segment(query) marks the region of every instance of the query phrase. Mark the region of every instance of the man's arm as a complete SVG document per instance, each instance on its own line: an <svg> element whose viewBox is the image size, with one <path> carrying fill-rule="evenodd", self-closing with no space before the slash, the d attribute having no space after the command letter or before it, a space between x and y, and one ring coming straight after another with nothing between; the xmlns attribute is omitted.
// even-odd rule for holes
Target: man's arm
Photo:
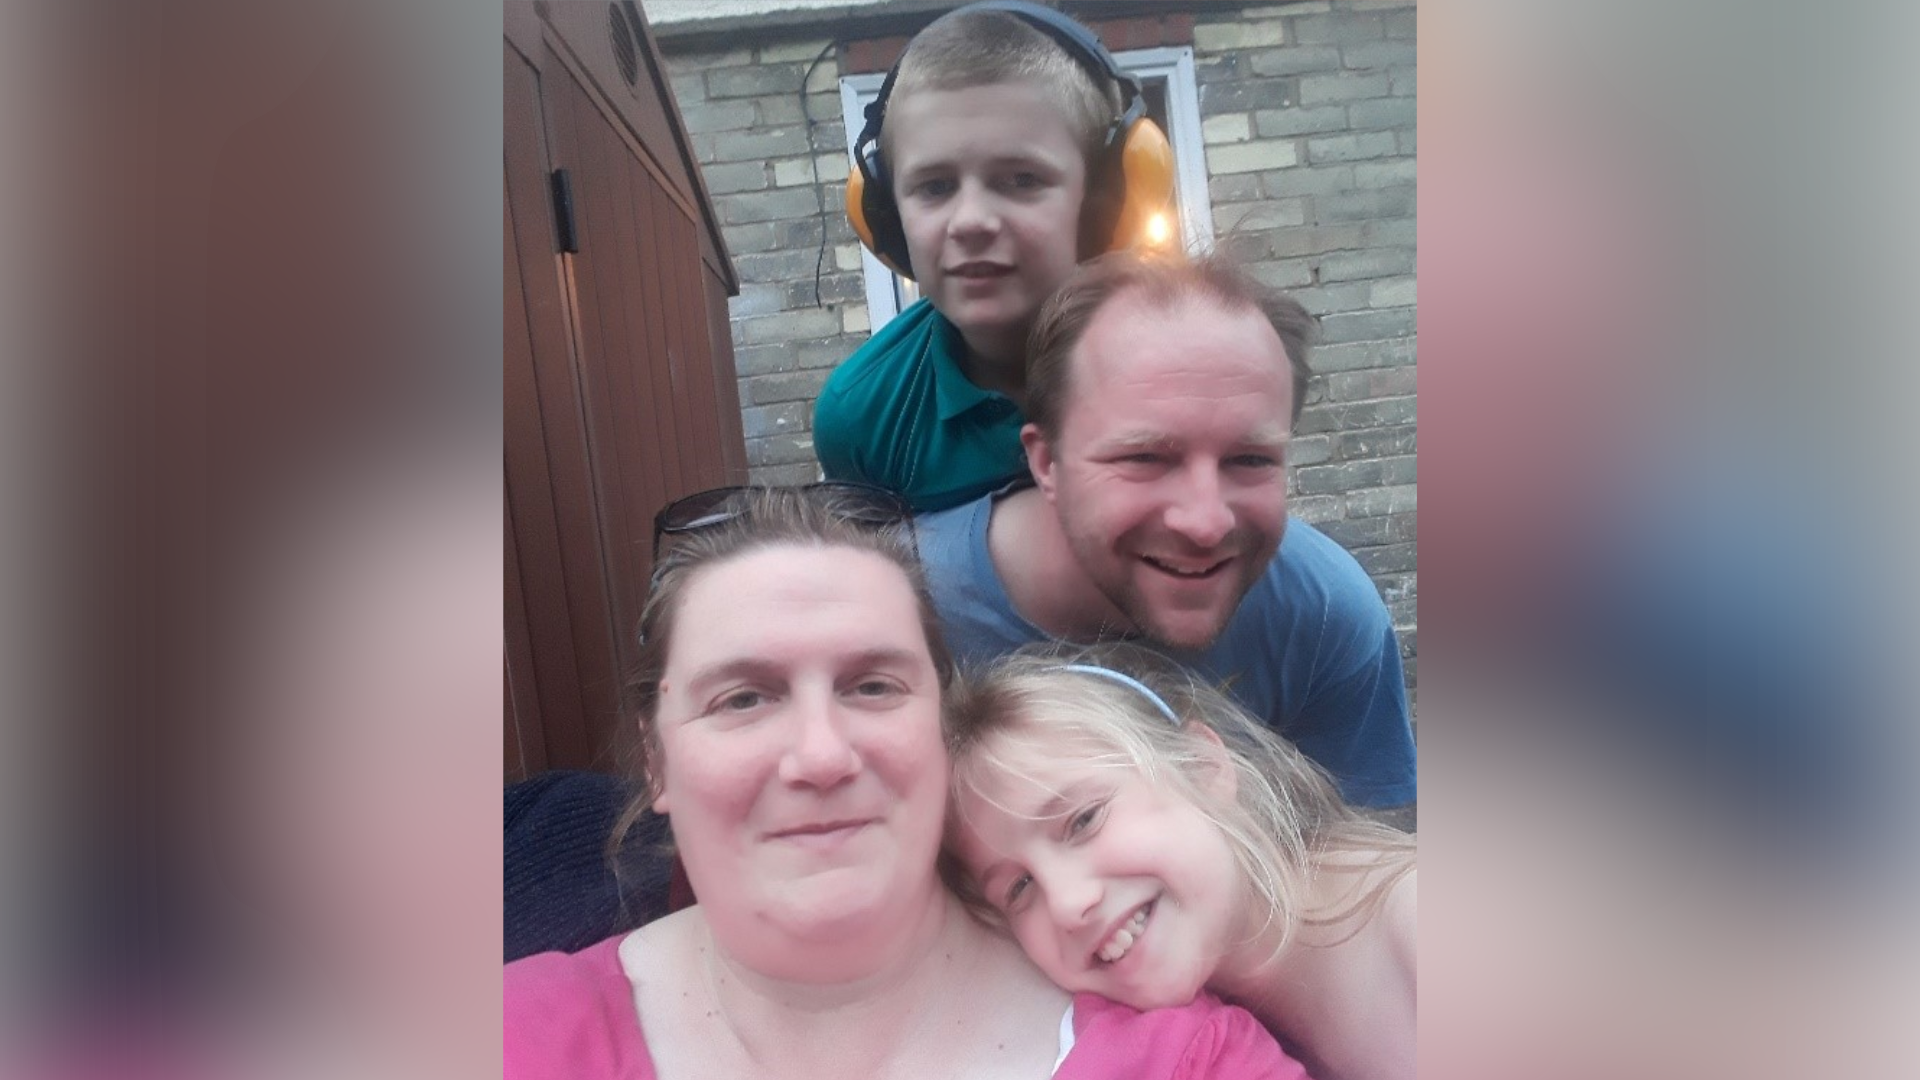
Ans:
<svg viewBox="0 0 1920 1080"><path fill-rule="evenodd" d="M1331 771L1339 781L1343 796L1354 806L1373 811L1413 806L1417 799L1416 758L1398 643L1383 606L1376 611L1370 606L1347 612L1332 610L1323 626L1308 696L1285 733L1306 753ZM1369 585L1363 600L1379 604Z"/></svg>
<svg viewBox="0 0 1920 1080"><path fill-rule="evenodd" d="M1311 668L1293 674L1307 689L1290 704L1281 732L1340 782L1340 795L1361 810L1411 806L1419 796L1404 670L1400 664L1400 643L1379 598L1368 581L1364 590L1351 590L1345 604L1334 593L1309 644L1297 637L1301 650L1311 650Z"/></svg>

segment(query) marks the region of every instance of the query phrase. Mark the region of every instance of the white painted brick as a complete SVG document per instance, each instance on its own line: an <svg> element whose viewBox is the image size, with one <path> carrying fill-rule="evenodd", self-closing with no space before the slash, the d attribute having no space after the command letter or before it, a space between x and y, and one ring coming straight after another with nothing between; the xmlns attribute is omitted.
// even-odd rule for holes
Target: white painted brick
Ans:
<svg viewBox="0 0 1920 1080"><path fill-rule="evenodd" d="M833 183L844 181L848 178L851 165L848 158L843 152L820 155L817 159L818 176L822 182Z"/></svg>
<svg viewBox="0 0 1920 1080"><path fill-rule="evenodd" d="M702 171L709 193L713 195L724 195L764 189L768 184L764 164L758 162L727 163L706 165Z"/></svg>
<svg viewBox="0 0 1920 1080"><path fill-rule="evenodd" d="M1414 484L1364 489L1345 496L1347 516L1351 518L1372 517L1417 512L1417 488Z"/></svg>
<svg viewBox="0 0 1920 1080"><path fill-rule="evenodd" d="M1262 140L1208 148L1206 156L1209 170L1214 173L1240 173L1292 167L1298 163L1298 149L1294 142L1287 140Z"/></svg>
<svg viewBox="0 0 1920 1080"><path fill-rule="evenodd" d="M1376 132L1372 133L1352 133L1307 139L1307 150L1316 164L1363 160L1391 156L1397 151L1398 144L1394 132Z"/></svg>
<svg viewBox="0 0 1920 1080"><path fill-rule="evenodd" d="M708 69L749 65L753 62L752 49L743 46L715 54L704 54L697 57L690 56L679 59L678 63L696 63Z"/></svg>
<svg viewBox="0 0 1920 1080"><path fill-rule="evenodd" d="M758 125L763 126L781 126L806 123L806 115L799 100L785 96L763 97L738 103L749 105L757 111ZM735 104L726 102L722 104Z"/></svg>
<svg viewBox="0 0 1920 1080"><path fill-rule="evenodd" d="M804 91L810 94L837 91L839 84L838 65L823 63L813 69L811 77L804 85Z"/></svg>
<svg viewBox="0 0 1920 1080"><path fill-rule="evenodd" d="M811 160L807 158L798 158L774 162L773 170L774 184L779 187L788 187L796 185L812 183L812 167Z"/></svg>
<svg viewBox="0 0 1920 1080"><path fill-rule="evenodd" d="M1306 201L1303 197L1278 200L1267 200L1237 204L1217 205L1213 208L1216 231L1222 233L1262 230L1305 225L1306 221Z"/></svg>
<svg viewBox="0 0 1920 1080"><path fill-rule="evenodd" d="M804 62L812 62L828 43L816 40L763 46L759 51L759 63Z"/></svg>
<svg viewBox="0 0 1920 1080"><path fill-rule="evenodd" d="M870 329L870 323L868 310L865 305L848 306L843 313L843 333L867 333Z"/></svg>
<svg viewBox="0 0 1920 1080"><path fill-rule="evenodd" d="M1250 264L1247 269L1249 274L1263 284L1276 289L1296 289L1310 285L1313 280L1313 271L1306 259L1267 261Z"/></svg>
<svg viewBox="0 0 1920 1080"><path fill-rule="evenodd" d="M1224 143L1243 142L1252 138L1250 114L1241 113L1220 115L1206 118L1202 125L1202 134L1203 142L1209 145Z"/></svg>
<svg viewBox="0 0 1920 1080"><path fill-rule="evenodd" d="M1412 158L1392 161L1360 163L1354 166L1353 185L1360 188L1380 189L1416 183L1417 177L1417 164Z"/></svg>
<svg viewBox="0 0 1920 1080"><path fill-rule="evenodd" d="M1280 20L1254 22L1238 22L1208 25L1196 25L1193 32L1195 49L1204 52L1211 52L1284 45L1284 26Z"/></svg>
<svg viewBox="0 0 1920 1080"><path fill-rule="evenodd" d="M1307 436L1291 441L1287 448L1287 463L1295 467L1316 465L1330 460L1332 456L1332 441L1329 435Z"/></svg>
<svg viewBox="0 0 1920 1080"><path fill-rule="evenodd" d="M752 317L733 321L735 341L741 345L757 345L823 337L834 334L837 322L830 311L816 309L766 316Z"/></svg>
<svg viewBox="0 0 1920 1080"><path fill-rule="evenodd" d="M844 154L828 154L812 159L804 157L787 159L774 162L773 176L776 187L809 186L814 185L816 174L820 183L837 183L847 179L849 166Z"/></svg>
<svg viewBox="0 0 1920 1080"><path fill-rule="evenodd" d="M1290 513L1311 524L1318 525L1340 518L1342 510L1342 501L1339 496L1317 495L1313 496L1289 496L1287 508Z"/></svg>
<svg viewBox="0 0 1920 1080"><path fill-rule="evenodd" d="M1370 289L1368 306L1374 308L1410 306L1416 304L1416 281L1410 278L1376 283Z"/></svg>
<svg viewBox="0 0 1920 1080"><path fill-rule="evenodd" d="M834 264L837 269L845 271L856 270L862 268L861 248L857 243L837 246L834 253Z"/></svg>

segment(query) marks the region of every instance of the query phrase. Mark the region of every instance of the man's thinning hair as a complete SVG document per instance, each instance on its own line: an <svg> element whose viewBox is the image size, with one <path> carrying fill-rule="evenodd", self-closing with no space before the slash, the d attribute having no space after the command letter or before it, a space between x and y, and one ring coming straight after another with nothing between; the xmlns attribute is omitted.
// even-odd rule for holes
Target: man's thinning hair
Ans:
<svg viewBox="0 0 1920 1080"><path fill-rule="evenodd" d="M1256 310L1265 317L1282 342L1289 362L1293 395L1291 421L1298 422L1311 373L1307 357L1317 330L1317 320L1296 299L1259 284L1229 259L1213 254L1189 260L1180 257L1144 256L1124 251L1101 256L1082 265L1043 306L1029 338L1025 413L1047 439L1054 439L1072 390L1071 356L1096 314L1114 300L1165 311L1181 301L1200 300L1226 310Z"/></svg>

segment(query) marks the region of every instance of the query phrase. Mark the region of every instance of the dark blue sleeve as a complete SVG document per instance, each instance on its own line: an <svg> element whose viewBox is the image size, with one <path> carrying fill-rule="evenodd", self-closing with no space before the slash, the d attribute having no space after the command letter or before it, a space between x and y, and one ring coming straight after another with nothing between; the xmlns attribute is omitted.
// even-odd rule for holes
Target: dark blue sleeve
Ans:
<svg viewBox="0 0 1920 1080"><path fill-rule="evenodd" d="M1300 749L1335 775L1348 802L1360 807L1387 808L1407 805L1417 800L1416 756L1399 645L1388 612L1370 583L1355 565L1353 581L1326 594L1314 642L1306 692L1282 730Z"/></svg>
<svg viewBox="0 0 1920 1080"><path fill-rule="evenodd" d="M1386 808L1408 805L1417 800L1416 757L1399 646L1390 625L1373 635L1370 648L1361 649L1340 666L1344 668L1316 689L1309 706L1310 714L1327 718L1351 718L1337 725L1313 724L1296 740L1308 755L1328 766L1341 780L1342 795L1354 806Z"/></svg>

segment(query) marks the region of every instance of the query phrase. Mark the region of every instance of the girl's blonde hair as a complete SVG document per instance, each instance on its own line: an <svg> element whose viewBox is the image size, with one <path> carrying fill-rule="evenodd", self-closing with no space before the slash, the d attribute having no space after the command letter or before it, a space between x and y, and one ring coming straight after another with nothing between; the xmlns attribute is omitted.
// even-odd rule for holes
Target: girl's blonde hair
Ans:
<svg viewBox="0 0 1920 1080"><path fill-rule="evenodd" d="M1370 919L1394 884L1414 866L1414 837L1367 818L1343 800L1329 774L1219 690L1175 662L1136 646L1109 643L1090 646L1030 645L957 682L946 699L945 726L953 767L949 835L964 822L963 795L997 806L987 794L988 781L1010 776L1037 784L1022 763L1073 756L1085 765L1136 769L1189 801L1224 834L1251 890L1265 908L1266 921L1250 929L1257 936L1279 920L1281 948L1299 925L1333 925L1358 914ZM949 885L977 916L997 925L1000 916L950 857L941 864ZM1332 903L1309 908L1310 887L1319 875L1352 875L1355 882ZM1119 673L1149 688L1181 721L1173 725L1153 698L1123 680L1070 667L1084 664ZM1199 726L1217 733L1235 778L1231 797L1215 782L1222 754ZM1379 856L1368 860L1329 858L1344 853Z"/></svg>

